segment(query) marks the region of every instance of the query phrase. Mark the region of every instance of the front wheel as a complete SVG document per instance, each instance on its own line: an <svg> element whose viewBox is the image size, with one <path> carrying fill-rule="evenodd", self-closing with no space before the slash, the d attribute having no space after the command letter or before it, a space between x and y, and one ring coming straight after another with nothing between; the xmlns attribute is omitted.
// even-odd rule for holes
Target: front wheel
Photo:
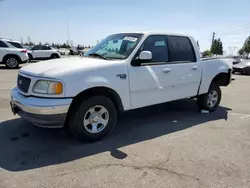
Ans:
<svg viewBox="0 0 250 188"><path fill-rule="evenodd" d="M95 96L81 102L77 108L71 110L75 110L71 114L69 125L70 130L73 136L77 139L81 141L93 142L98 141L104 138L107 134L111 132L115 125L117 120L117 112L116 108L111 100L105 97L99 96Z"/></svg>
<svg viewBox="0 0 250 188"><path fill-rule="evenodd" d="M211 112L215 111L218 107L220 103L221 99L221 92L220 87L216 84L215 83L210 86L208 93L202 95L197 98L198 105L201 110L206 110L210 112Z"/></svg>
<svg viewBox="0 0 250 188"><path fill-rule="evenodd" d="M51 59L55 59L59 58L59 55L55 54L52 54L51 57Z"/></svg>

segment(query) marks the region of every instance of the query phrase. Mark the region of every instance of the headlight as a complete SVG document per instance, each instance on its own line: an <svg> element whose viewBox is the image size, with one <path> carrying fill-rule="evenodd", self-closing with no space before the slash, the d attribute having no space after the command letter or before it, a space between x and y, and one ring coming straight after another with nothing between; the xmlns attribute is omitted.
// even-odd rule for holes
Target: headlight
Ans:
<svg viewBox="0 0 250 188"><path fill-rule="evenodd" d="M46 94L54 94L58 95L63 93L63 84L60 82L44 80L41 80L37 81L33 89L34 94L35 93Z"/></svg>

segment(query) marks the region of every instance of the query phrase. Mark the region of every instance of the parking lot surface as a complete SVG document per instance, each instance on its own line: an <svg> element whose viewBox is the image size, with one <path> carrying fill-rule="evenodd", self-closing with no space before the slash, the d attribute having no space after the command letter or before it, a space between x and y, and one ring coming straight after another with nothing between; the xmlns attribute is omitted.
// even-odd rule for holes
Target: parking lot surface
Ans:
<svg viewBox="0 0 250 188"><path fill-rule="evenodd" d="M111 135L103 141L90 144L80 143L67 136L59 129L54 130L37 128L15 116L11 113L9 105L9 97L10 89L16 85L17 70L9 70L1 65L0 70L0 182L0 188L11 187L25 188L32 187L63 187L68 188L89 187L93 188L106 187L110 188L115 187L129 188L136 187L150 188L157 187L172 188L186 187L184 188L206 187L245 188L250 187L250 91L250 76L234 75L235 81L229 86L222 89L222 101L218 111L208 114L202 114L198 111L195 100L188 99L164 104L128 112L120 116L119 123Z"/></svg>

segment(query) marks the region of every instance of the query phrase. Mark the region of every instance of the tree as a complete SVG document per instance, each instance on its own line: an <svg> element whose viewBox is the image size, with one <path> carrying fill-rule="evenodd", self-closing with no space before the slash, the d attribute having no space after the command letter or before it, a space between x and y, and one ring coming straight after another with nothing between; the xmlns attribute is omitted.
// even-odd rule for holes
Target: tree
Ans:
<svg viewBox="0 0 250 188"><path fill-rule="evenodd" d="M203 57L208 57L212 55L211 51L209 50L207 50L203 52Z"/></svg>
<svg viewBox="0 0 250 188"><path fill-rule="evenodd" d="M215 39L211 47L211 50L210 50L212 54L221 55L223 54L223 45L220 39L220 38L216 39Z"/></svg>
<svg viewBox="0 0 250 188"><path fill-rule="evenodd" d="M250 35L245 41L243 47L244 52L247 54L247 57L250 53Z"/></svg>
<svg viewBox="0 0 250 188"><path fill-rule="evenodd" d="M241 57L244 53L244 49L242 47L238 52L238 53Z"/></svg>
<svg viewBox="0 0 250 188"><path fill-rule="evenodd" d="M219 37L218 42L217 54L219 55L223 55L223 45Z"/></svg>

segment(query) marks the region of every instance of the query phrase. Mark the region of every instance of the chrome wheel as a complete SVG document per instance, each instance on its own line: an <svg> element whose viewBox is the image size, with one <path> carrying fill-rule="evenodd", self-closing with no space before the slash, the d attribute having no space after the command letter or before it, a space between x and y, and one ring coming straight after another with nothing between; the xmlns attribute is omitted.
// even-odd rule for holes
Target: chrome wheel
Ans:
<svg viewBox="0 0 250 188"><path fill-rule="evenodd" d="M208 96L207 104L210 108L214 107L217 103L219 96L217 92L217 91L214 90L210 92Z"/></svg>
<svg viewBox="0 0 250 188"><path fill-rule="evenodd" d="M17 67L19 63L17 59L13 57L11 57L6 60L6 65L11 68L13 68Z"/></svg>
<svg viewBox="0 0 250 188"><path fill-rule="evenodd" d="M83 124L86 130L90 133L98 133L102 131L107 125L109 121L109 114L108 110L104 107L100 105L98 105L89 109L84 116Z"/></svg>

